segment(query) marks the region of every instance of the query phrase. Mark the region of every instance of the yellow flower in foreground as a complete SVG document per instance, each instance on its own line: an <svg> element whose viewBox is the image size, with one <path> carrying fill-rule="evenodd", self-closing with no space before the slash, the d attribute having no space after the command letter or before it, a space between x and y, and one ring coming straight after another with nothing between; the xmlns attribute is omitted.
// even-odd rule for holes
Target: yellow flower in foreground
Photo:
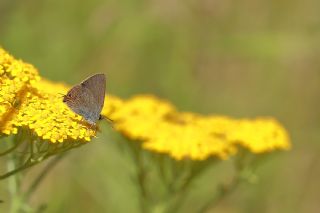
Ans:
<svg viewBox="0 0 320 213"><path fill-rule="evenodd" d="M243 147L254 153L261 153L276 150L284 150L290 148L290 143L285 129L273 118L243 119L238 120L223 116L205 116L192 113L182 113L177 111L173 105L168 102L149 95L140 95L125 101L112 96L106 97L105 105L101 113L113 120L115 129L131 140L137 140L142 142L142 147L150 151L167 154L178 160L188 158L196 160L202 160L212 156L224 159L237 152L239 146ZM30 65L15 59L0 48L0 134L16 134L20 127L29 130L40 139L52 142L77 141L90 141L97 131L88 127L81 117L72 112L62 101L62 94L66 94L69 87L60 83L54 83L40 78L36 69Z"/></svg>
<svg viewBox="0 0 320 213"><path fill-rule="evenodd" d="M0 48L0 83L1 87L0 92L0 131L6 134L15 133L17 132L17 128L9 124L8 123L14 115L16 111L15 107L25 99L27 92L34 83L39 80L38 74L34 67L31 65L15 59L10 55Z"/></svg>
<svg viewBox="0 0 320 213"><path fill-rule="evenodd" d="M28 92L26 100L21 105L15 117L9 123L18 127L26 127L34 132L39 137L45 140L48 140L52 142L62 142L66 140L79 140L90 141L92 137L96 135L96 130L89 127L81 117L70 110L62 101L62 95L58 93L65 93L69 88L62 84L55 84L43 79L37 83L34 89ZM117 100L114 98L108 98L108 101L112 103L112 100Z"/></svg>
<svg viewBox="0 0 320 213"><path fill-rule="evenodd" d="M15 59L2 49L0 49L0 70L1 74L0 79L0 121L1 127L0 132L6 134L17 133L19 127L25 128L33 131L35 135L42 139L52 142L62 142L65 140L79 140L88 141L96 134L95 130L89 128L81 121L81 117L73 113L63 104L61 94L66 92L68 88L61 84L54 84L40 78L36 69L31 65Z"/></svg>

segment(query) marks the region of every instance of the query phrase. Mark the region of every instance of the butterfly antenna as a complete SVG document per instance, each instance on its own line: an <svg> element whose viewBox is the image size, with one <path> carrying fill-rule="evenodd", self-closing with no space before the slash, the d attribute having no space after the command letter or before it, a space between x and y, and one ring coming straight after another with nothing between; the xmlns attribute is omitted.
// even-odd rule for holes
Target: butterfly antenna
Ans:
<svg viewBox="0 0 320 213"><path fill-rule="evenodd" d="M113 122L115 121L107 117L103 117L111 124L115 123Z"/></svg>
<svg viewBox="0 0 320 213"><path fill-rule="evenodd" d="M106 120L112 124L114 121L106 116L102 115L100 115L99 120Z"/></svg>
<svg viewBox="0 0 320 213"><path fill-rule="evenodd" d="M106 116L100 115L99 121L100 120L106 120L110 125L111 123L111 127L114 128L113 126L114 122L114 121Z"/></svg>

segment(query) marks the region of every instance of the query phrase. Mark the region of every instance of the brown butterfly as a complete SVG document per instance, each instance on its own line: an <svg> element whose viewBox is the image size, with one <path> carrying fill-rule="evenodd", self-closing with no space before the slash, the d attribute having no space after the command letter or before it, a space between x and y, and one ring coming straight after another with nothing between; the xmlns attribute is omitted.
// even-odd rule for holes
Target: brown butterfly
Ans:
<svg viewBox="0 0 320 213"><path fill-rule="evenodd" d="M63 102L74 112L82 116L88 123L92 125L96 125L96 121L102 118L101 113L104 103L105 96L106 78L104 74L96 74L88 78L78 85L76 85L69 90L67 94L63 96Z"/></svg>

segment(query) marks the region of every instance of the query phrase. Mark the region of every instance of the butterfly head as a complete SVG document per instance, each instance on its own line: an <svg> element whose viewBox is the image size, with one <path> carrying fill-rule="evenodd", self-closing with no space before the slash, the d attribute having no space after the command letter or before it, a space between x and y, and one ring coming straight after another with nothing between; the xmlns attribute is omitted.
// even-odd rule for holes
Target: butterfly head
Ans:
<svg viewBox="0 0 320 213"><path fill-rule="evenodd" d="M76 99L78 88L79 87L75 87L71 89L67 94L62 96L63 98L63 102L68 104L68 103L72 102Z"/></svg>
<svg viewBox="0 0 320 213"><path fill-rule="evenodd" d="M62 96L63 98L63 102L65 103L71 100L72 98L72 97L69 93L67 94Z"/></svg>

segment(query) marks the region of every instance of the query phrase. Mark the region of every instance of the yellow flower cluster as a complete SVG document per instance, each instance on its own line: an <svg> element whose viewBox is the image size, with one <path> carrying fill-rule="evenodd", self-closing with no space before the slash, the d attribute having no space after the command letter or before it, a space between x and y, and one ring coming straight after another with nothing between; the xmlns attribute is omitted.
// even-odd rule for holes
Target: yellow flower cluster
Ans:
<svg viewBox="0 0 320 213"><path fill-rule="evenodd" d="M10 55L0 48L0 125L0 131L6 134L15 133L17 132L17 128L13 126L10 122L12 118L16 112L16 109L21 102L26 98L27 92L34 83L39 80L38 73L32 65L25 63L19 60L16 60Z"/></svg>
<svg viewBox="0 0 320 213"><path fill-rule="evenodd" d="M62 95L58 93L66 93L68 88L62 84L52 83L40 78L36 69L32 66L19 60L16 60L2 49L0 49L0 65L1 69L0 82L0 133L8 135L17 133L19 127L26 128L30 130L37 136L42 139L52 142L62 142L66 140L78 140L89 141L96 134L95 130L88 127L85 122L80 121L82 118L71 111L62 101Z"/></svg>
<svg viewBox="0 0 320 213"><path fill-rule="evenodd" d="M252 120L244 119L238 120L223 116L205 116L192 113L179 113L172 104L153 96L141 95L125 101L112 96L107 96L102 114L113 120L115 129L130 139L141 141L143 148L160 153L165 153L178 160L188 158L195 160L201 160L214 156L224 159L237 152L238 147L243 147L254 153L261 153L276 150L285 150L290 148L289 138L284 128L275 120L271 118L260 118ZM39 77L37 70L31 65L15 59L0 48L0 134L16 134L19 128L29 129L35 136L53 143L58 142L81 140L88 141L97 133L94 129L88 127L81 117L72 112L62 101L62 94L66 94L69 88L62 83L53 83Z"/></svg>
<svg viewBox="0 0 320 213"><path fill-rule="evenodd" d="M131 139L136 140L143 141L142 146L146 149L161 153L166 153L178 160L188 158L196 160L202 160L212 156L216 156L224 159L237 152L237 147L242 146L254 153L261 153L281 149L285 150L290 148L290 144L288 136L284 128L272 118L260 118L253 120L237 120L221 116L203 116L191 113L178 113L171 104L151 96L137 96L127 101L123 102L121 108L109 116L115 121L115 128Z"/></svg>

